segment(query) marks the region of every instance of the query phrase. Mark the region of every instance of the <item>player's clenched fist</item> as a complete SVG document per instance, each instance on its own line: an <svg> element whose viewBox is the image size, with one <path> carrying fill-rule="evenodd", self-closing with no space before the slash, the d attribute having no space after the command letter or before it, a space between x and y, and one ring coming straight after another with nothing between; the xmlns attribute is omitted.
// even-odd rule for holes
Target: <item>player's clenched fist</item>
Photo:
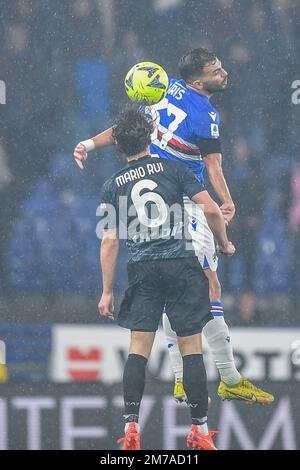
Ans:
<svg viewBox="0 0 300 470"><path fill-rule="evenodd" d="M78 143L75 148L74 151L73 156L74 154L75 161L81 170L85 169L84 168L83 163L87 158L88 152L94 150L95 146L93 139L89 139Z"/></svg>
<svg viewBox="0 0 300 470"><path fill-rule="evenodd" d="M114 320L114 297L112 292L110 293L103 293L101 298L98 304L98 308L100 315L109 318L110 320Z"/></svg>
<svg viewBox="0 0 300 470"><path fill-rule="evenodd" d="M218 252L228 256L232 256L235 252L235 247L232 242L229 241L226 245L227 246L218 246Z"/></svg>
<svg viewBox="0 0 300 470"><path fill-rule="evenodd" d="M232 203L223 203L220 207L220 209L225 219L228 223L231 221L235 214L235 205Z"/></svg>

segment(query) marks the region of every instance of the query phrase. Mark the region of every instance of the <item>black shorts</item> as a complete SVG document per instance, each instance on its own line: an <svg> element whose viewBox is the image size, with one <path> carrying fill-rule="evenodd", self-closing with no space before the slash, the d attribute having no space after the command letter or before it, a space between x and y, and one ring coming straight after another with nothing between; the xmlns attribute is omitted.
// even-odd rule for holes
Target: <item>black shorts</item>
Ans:
<svg viewBox="0 0 300 470"><path fill-rule="evenodd" d="M122 302L118 318L118 324L133 331L156 332L165 306L172 328L178 336L188 336L200 333L207 322L213 319L210 309L208 281L197 258L187 258L165 259L146 261L128 264L128 273L129 287Z"/></svg>

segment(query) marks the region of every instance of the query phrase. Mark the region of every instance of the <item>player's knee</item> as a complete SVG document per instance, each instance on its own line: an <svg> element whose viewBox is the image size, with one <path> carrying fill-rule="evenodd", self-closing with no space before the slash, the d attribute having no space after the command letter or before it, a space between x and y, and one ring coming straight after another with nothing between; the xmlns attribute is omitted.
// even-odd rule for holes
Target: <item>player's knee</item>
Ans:
<svg viewBox="0 0 300 470"><path fill-rule="evenodd" d="M181 354L183 357L188 355L197 354L201 354L202 352L202 346L201 337L200 333L195 335L183 337L178 337L178 343Z"/></svg>
<svg viewBox="0 0 300 470"><path fill-rule="evenodd" d="M151 351L155 335L155 333L145 332L139 332L133 331L131 335L131 340L129 354L135 354L143 356L146 358L149 358Z"/></svg>

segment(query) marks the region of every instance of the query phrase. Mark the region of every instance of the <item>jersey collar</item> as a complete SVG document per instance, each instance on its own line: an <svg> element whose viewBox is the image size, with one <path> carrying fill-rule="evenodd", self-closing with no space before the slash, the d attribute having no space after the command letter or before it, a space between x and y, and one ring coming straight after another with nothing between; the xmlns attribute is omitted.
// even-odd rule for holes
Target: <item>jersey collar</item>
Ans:
<svg viewBox="0 0 300 470"><path fill-rule="evenodd" d="M136 160L132 160L128 162L128 166L130 166L134 165L139 164L146 161L150 158L151 158L151 155L146 155Z"/></svg>

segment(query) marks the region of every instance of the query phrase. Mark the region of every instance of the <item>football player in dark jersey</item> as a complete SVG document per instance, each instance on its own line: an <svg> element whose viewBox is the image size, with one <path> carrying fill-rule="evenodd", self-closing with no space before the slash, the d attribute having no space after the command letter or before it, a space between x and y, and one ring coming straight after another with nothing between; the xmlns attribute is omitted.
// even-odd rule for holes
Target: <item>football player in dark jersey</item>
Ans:
<svg viewBox="0 0 300 470"><path fill-rule="evenodd" d="M103 230L100 256L103 276L103 291L99 306L100 315L114 319L113 289L118 253L119 222L126 226L129 256L128 269L129 286L122 302L117 320L119 325L132 331L128 358L125 366L123 379L125 414L125 425L124 450L140 450L139 409L145 384L145 370L164 306L167 310L171 326L176 333L183 362L183 382L191 412L192 427L187 439L187 446L207 450L216 450L212 437L214 432L207 429L207 414L208 398L206 376L201 347L201 332L206 323L213 320L209 304L208 281L204 274L193 247L185 236L186 227L183 194L187 195L195 204L202 206L209 224L218 242L219 251L231 256L236 249L227 238L224 218L220 210L191 170L174 161L165 159L157 160L151 158L149 146L154 123L138 108L132 106L120 113L113 131L113 136L119 149L129 163L105 182L103 186L100 206L102 218L100 224Z"/></svg>

